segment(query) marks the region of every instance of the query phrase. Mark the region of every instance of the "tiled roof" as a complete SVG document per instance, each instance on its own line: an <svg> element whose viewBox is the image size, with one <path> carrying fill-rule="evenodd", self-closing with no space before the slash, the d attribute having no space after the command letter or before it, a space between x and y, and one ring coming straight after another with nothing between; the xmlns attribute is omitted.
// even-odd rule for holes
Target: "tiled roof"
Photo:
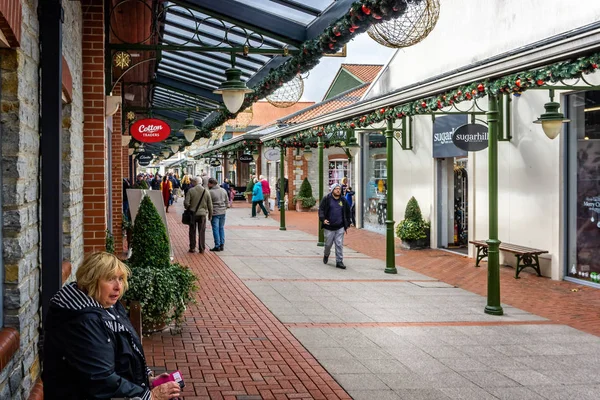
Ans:
<svg viewBox="0 0 600 400"><path fill-rule="evenodd" d="M326 101L314 105L280 120L282 122L288 124L294 124L306 121L333 111L337 110L360 101L370 84L366 83L358 87L347 91Z"/></svg>
<svg viewBox="0 0 600 400"><path fill-rule="evenodd" d="M252 108L253 112L253 118L249 125L254 126L260 126L277 120L306 108L314 105L314 102L298 102L290 107L286 108L279 108L272 105L266 101L260 101L253 104Z"/></svg>
<svg viewBox="0 0 600 400"><path fill-rule="evenodd" d="M383 67L383 65L354 64L341 64L341 68L346 70L364 83L371 83L376 77L380 71Z"/></svg>

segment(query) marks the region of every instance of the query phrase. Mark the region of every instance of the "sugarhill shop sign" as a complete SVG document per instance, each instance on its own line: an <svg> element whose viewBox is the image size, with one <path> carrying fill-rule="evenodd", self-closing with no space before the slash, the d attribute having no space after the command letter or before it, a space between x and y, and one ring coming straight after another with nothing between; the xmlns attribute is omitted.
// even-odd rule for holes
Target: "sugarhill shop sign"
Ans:
<svg viewBox="0 0 600 400"><path fill-rule="evenodd" d="M140 142L149 143L160 142L169 137L171 130L169 125L164 121L157 119L150 118L137 121L131 125L130 130L131 136Z"/></svg>

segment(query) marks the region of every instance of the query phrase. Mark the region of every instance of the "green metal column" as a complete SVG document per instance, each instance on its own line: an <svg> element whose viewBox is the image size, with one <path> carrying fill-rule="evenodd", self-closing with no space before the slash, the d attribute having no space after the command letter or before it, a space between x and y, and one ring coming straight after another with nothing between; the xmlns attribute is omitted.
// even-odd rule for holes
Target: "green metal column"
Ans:
<svg viewBox="0 0 600 400"><path fill-rule="evenodd" d="M385 132L386 138L387 164L387 188L386 197L387 201L386 222L386 264L385 273L397 274L397 270L395 264L395 240L394 236L393 203L393 173L394 169L393 160L393 137L394 133L392 120L387 120L387 128Z"/></svg>
<svg viewBox="0 0 600 400"><path fill-rule="evenodd" d="M319 169L318 167L319 175L319 189L318 194L319 192L318 202L320 203L324 196L324 180L323 176L324 174L323 161L324 163L323 156L323 151L324 147L323 136L318 136L318 157ZM319 223L318 236L318 241L317 246L325 246L324 239L324 232L322 226L322 224L319 219L318 225Z"/></svg>
<svg viewBox="0 0 600 400"><path fill-rule="evenodd" d="M500 299L499 253L498 226L498 141L499 124L498 98L489 94L489 106L487 114L488 128L488 155L489 159L488 163L489 173L489 218L488 261L488 289L487 304L485 308L485 313L495 315L503 315Z"/></svg>
<svg viewBox="0 0 600 400"><path fill-rule="evenodd" d="M284 171L285 151L285 147L282 145L280 149L280 181L279 185L280 191L279 207L280 213L280 230L286 230L285 219L285 182Z"/></svg>

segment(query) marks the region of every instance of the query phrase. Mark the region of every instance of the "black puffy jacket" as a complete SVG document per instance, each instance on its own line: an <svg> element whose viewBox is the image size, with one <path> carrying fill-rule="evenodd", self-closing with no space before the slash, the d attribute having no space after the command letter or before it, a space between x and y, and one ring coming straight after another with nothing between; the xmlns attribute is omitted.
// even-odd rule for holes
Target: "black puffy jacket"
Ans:
<svg viewBox="0 0 600 400"><path fill-rule="evenodd" d="M105 309L96 301L77 288L76 282L66 285L52 298L46 321L44 340L44 358L42 375L45 399L78 400L140 397L144 400L150 399L148 376L149 370L146 365L142 345L129 320L123 306L118 302L111 308Z"/></svg>

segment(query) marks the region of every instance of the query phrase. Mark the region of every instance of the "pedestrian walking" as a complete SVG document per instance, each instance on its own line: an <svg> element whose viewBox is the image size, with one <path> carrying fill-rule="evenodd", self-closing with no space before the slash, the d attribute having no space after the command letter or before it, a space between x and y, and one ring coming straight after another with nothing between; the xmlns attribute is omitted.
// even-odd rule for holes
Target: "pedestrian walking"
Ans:
<svg viewBox="0 0 600 400"><path fill-rule="evenodd" d="M162 192L163 201L166 208L166 213L168 213L169 207L171 205L172 185L172 184L167 175L165 175L162 180L161 184L160 185L160 189Z"/></svg>
<svg viewBox="0 0 600 400"><path fill-rule="evenodd" d="M264 196L262 190L262 183L257 179L255 177L253 181L254 183L252 195L252 217L256 217L256 205L260 206L266 218L268 217L268 213L263 204Z"/></svg>
<svg viewBox="0 0 600 400"><path fill-rule="evenodd" d="M319 208L319 218L323 226L325 238L325 244L323 262L327 265L332 246L335 242L336 262L336 268L345 269L346 267L343 263L343 243L344 235L350 225L350 209L346 200L341 194L341 185L336 183L331 186L331 193L328 194L321 200Z"/></svg>
<svg viewBox="0 0 600 400"><path fill-rule="evenodd" d="M288 179L284 177L284 189L283 194L281 193L280 186L280 179L276 179L276 199L278 211L280 208L280 202L282 199L285 203L285 196L288 192ZM284 205L285 208L285 204Z"/></svg>
<svg viewBox="0 0 600 400"><path fill-rule="evenodd" d="M270 195L270 186L267 180L263 175L260 175L259 178L262 188L264 200L264 205L265 205L268 212L270 211L269 203Z"/></svg>
<svg viewBox="0 0 600 400"><path fill-rule="evenodd" d="M205 232L207 219L210 221L212 217L213 210L211 197L208 193L208 189L202 187L197 178L191 178L190 183L191 187L186 195L184 202L184 208L190 210L195 210L193 219L189 226L189 252L194 254L196 245L196 238L198 232L198 248L200 253L204 253L205 247Z"/></svg>
<svg viewBox="0 0 600 400"><path fill-rule="evenodd" d="M351 224L351 226L356 226L355 214L355 210L354 197L355 193L352 189L352 187L348 186L346 190L345 198L350 208Z"/></svg>
<svg viewBox="0 0 600 400"><path fill-rule="evenodd" d="M185 174L182 179L181 182L181 187L184 193L184 198L187 193L190 187L190 179L189 175Z"/></svg>
<svg viewBox="0 0 600 400"><path fill-rule="evenodd" d="M214 178L210 178L208 182L209 192L213 206L213 213L211 221L214 243L215 243L214 248L210 249L212 251L223 251L225 239L224 229L227 207L229 198L225 189L219 186L217 182Z"/></svg>
<svg viewBox="0 0 600 400"><path fill-rule="evenodd" d="M161 180L159 174L156 174L151 181L150 186L152 190L160 190L161 188Z"/></svg>

